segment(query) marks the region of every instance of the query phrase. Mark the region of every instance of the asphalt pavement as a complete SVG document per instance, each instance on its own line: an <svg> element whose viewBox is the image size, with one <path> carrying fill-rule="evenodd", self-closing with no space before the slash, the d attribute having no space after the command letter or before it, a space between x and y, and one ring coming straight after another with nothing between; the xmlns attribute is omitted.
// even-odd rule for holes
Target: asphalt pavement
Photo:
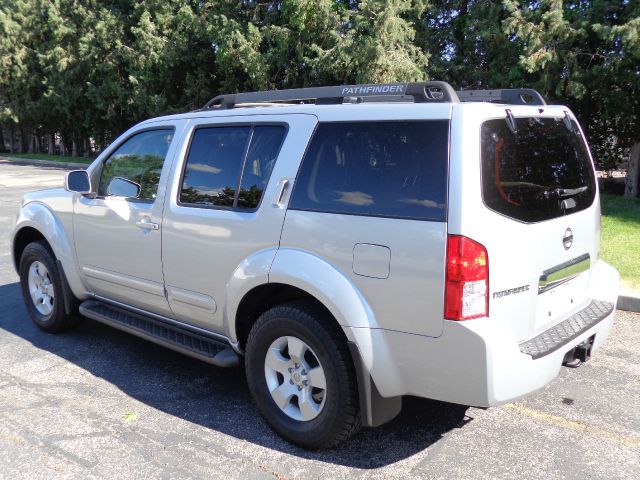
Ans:
<svg viewBox="0 0 640 480"><path fill-rule="evenodd" d="M242 369L218 369L87 319L77 330L60 336L41 333L28 318L10 259L8 235L23 192L61 185L63 170L0 162L0 230L6 233L0 236L0 479L247 479L384 479L407 478L462 479L640 479L640 314L618 311L612 335L591 361L577 369L562 369L559 378L540 391L519 402L486 410L407 397L401 416L380 428L363 430L350 441L330 450L311 453L285 443L266 426L251 401Z"/></svg>

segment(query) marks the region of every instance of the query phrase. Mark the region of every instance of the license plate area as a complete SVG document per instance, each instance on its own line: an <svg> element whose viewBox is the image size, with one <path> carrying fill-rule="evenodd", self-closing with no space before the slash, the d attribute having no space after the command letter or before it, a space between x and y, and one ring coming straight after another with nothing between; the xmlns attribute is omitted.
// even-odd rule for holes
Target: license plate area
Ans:
<svg viewBox="0 0 640 480"><path fill-rule="evenodd" d="M534 329L535 332L544 331L552 325L564 319L584 307L587 300L587 275L582 275L538 295L536 311L536 319Z"/></svg>

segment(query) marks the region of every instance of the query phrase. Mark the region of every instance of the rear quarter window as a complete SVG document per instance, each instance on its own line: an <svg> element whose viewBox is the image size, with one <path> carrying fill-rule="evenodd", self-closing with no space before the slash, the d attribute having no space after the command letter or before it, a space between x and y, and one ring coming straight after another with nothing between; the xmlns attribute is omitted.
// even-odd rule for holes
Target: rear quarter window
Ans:
<svg viewBox="0 0 640 480"><path fill-rule="evenodd" d="M446 216L449 120L431 121L350 122L321 123L315 133L303 160L292 196L290 208L294 209L345 214L444 221Z"/></svg>
<svg viewBox="0 0 640 480"><path fill-rule="evenodd" d="M562 118L516 118L517 132L512 132L503 118L483 122L481 129L482 192L484 203L492 210L520 221L531 223L548 220L586 209L593 203L596 189L594 172L585 142L580 133L577 125L573 120L569 129Z"/></svg>

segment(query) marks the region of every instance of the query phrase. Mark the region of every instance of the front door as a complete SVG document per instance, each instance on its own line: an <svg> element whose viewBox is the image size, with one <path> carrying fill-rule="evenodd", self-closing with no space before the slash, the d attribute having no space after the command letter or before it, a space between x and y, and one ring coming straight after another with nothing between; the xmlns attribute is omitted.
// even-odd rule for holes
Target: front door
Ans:
<svg viewBox="0 0 640 480"><path fill-rule="evenodd" d="M170 314L164 290L161 256L162 209L165 186L175 145L176 125L170 124L135 132L118 145L102 164L98 184L94 186L95 198L80 197L75 206L74 234L78 261L88 287L96 295L159 314Z"/></svg>

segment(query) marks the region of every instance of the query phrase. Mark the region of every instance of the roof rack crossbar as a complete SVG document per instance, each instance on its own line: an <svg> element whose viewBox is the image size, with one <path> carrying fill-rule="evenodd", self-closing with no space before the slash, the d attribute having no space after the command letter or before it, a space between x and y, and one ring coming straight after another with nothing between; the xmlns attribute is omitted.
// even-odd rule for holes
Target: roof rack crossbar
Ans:
<svg viewBox="0 0 640 480"><path fill-rule="evenodd" d="M464 90L456 92L460 102L488 102L515 105L530 105L535 106L542 105L546 105L546 102L540 93L533 89L521 88L523 89L504 89L482 90Z"/></svg>
<svg viewBox="0 0 640 480"><path fill-rule="evenodd" d="M403 99L412 100L416 103L428 103L459 102L456 93L448 83L439 81L428 81L430 82L347 85L280 90L250 92L222 95L216 96L204 105L203 110L215 108L228 109L240 104L271 103L277 102L292 103L308 101L314 101L318 103L342 103L343 99L365 98L369 101L385 101Z"/></svg>

